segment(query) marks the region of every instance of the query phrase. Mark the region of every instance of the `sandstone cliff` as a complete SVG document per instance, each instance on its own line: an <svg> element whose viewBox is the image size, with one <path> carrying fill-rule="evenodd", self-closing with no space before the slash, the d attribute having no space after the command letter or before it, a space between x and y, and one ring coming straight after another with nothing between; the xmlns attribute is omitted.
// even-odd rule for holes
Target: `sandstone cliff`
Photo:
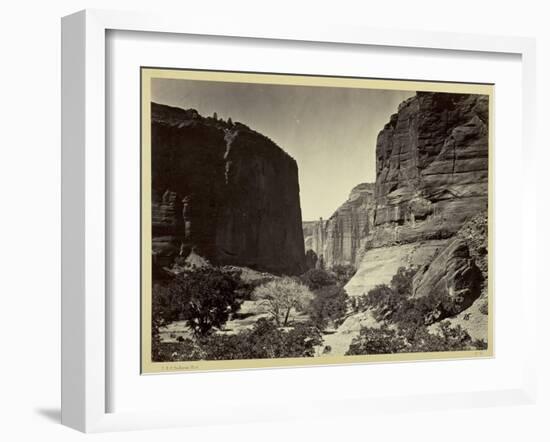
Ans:
<svg viewBox="0 0 550 442"><path fill-rule="evenodd" d="M413 244L415 249L425 246L431 249L437 244L436 248L421 259L401 256L400 260L422 267L446 246L447 240L452 238L466 222L475 216L488 212L488 97L481 95L419 92L415 96L402 103L378 136L376 151L376 172L374 225L369 231L359 261L369 263L376 249Z"/></svg>
<svg viewBox="0 0 550 442"><path fill-rule="evenodd" d="M357 255L373 226L374 216L374 183L362 183L353 188L350 193L348 200L341 205L328 220L324 221L322 219L318 221L303 223L306 250L313 250L326 268L330 268L336 265L355 265Z"/></svg>
<svg viewBox="0 0 550 442"><path fill-rule="evenodd" d="M306 269L299 197L298 169L295 160L269 139L244 125L200 116L195 110L185 110L152 103L152 228L154 263L167 266L179 256L187 256L192 249L213 263L237 265L276 273L299 274Z"/></svg>
<svg viewBox="0 0 550 442"><path fill-rule="evenodd" d="M379 134L376 149L376 181L372 205L372 221L365 221L369 227L359 249L355 252L357 272L345 287L351 297L363 295L378 284L388 284L400 266L417 268L413 283L413 295L419 297L434 293L442 293L452 299L452 307L441 310L438 320L449 317L453 324L459 323L477 339L487 339L488 319L486 310L487 298L488 120L488 96L478 95L418 92L415 96L402 103ZM368 311L349 317L333 336L333 354L344 353L352 338L365 323L373 327L373 320Z"/></svg>
<svg viewBox="0 0 550 442"><path fill-rule="evenodd" d="M448 238L458 231L464 222L479 212L487 210L488 150L488 97L481 95L418 92L416 96L404 101L378 136L376 151L376 210L374 223L377 227L369 241L369 247L415 242L420 240Z"/></svg>

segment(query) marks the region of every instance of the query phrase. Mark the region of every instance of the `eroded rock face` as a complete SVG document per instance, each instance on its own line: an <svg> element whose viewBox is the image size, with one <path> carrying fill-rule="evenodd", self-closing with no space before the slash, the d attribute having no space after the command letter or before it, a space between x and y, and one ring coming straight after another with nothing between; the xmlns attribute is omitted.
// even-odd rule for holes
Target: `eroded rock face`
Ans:
<svg viewBox="0 0 550 442"><path fill-rule="evenodd" d="M488 96L421 92L402 103L378 136L376 155L377 171L374 200L374 219L358 257L357 272L345 288L352 297L364 294L377 284L388 283L399 266L419 268L414 284L414 296L424 296L438 291L453 299L453 306L444 314L450 316L466 309L486 292L487 260L488 156Z"/></svg>
<svg viewBox="0 0 550 442"><path fill-rule="evenodd" d="M367 294L376 285L389 283L400 267L418 269L413 280L413 297L440 295L442 302L434 301L434 317L429 318L431 323L447 318L454 324L459 324L475 338L488 340L488 316L483 307L487 302L487 286L488 130L488 97L479 95L432 93L421 92L402 103L378 136L376 154L376 181L371 209L372 219L365 217L368 228L355 255L357 272L344 288L352 298ZM331 338L334 342L332 354L343 354L362 326L377 327L377 321L367 311L351 315ZM329 220L324 228L325 254L330 235Z"/></svg>
<svg viewBox="0 0 550 442"><path fill-rule="evenodd" d="M404 101L378 136L376 152L377 157L376 208L374 223L377 227L369 241L369 247L377 247L393 243L405 243L428 239L450 238L472 216L487 209L488 149L488 97L481 95L418 92L416 96Z"/></svg>
<svg viewBox="0 0 550 442"><path fill-rule="evenodd" d="M347 201L339 207L327 221L320 220L303 224L306 248L314 251L325 267L329 268L339 265L355 265L356 259L365 239L372 228L374 217L374 183L363 183L353 188Z"/></svg>
<svg viewBox="0 0 550 442"><path fill-rule="evenodd" d="M153 254L156 262L169 262L177 256L186 255L193 249L213 263L237 265L278 273L299 274L305 270L305 256L299 197L298 168L294 159L266 137L239 123L234 124L211 118L203 118L195 110L184 110L152 103L152 218Z"/></svg>

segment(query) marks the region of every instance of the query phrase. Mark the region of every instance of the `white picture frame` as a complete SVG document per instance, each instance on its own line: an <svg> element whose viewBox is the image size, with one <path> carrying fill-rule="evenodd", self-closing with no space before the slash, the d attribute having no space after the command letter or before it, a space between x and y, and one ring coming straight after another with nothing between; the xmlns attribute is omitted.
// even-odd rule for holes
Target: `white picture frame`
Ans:
<svg viewBox="0 0 550 442"><path fill-rule="evenodd" d="M110 312L107 300L107 244L110 239L106 225L108 201L106 138L107 99L106 64L106 32L111 31L138 31L168 34L197 35L376 46L382 48L399 47L405 50L417 48L484 53L514 54L521 57L522 83L522 132L521 151L524 188L522 192L522 220L534 219L535 195L528 181L534 179L534 174L529 174L534 161L535 57L535 43L533 39L412 31L391 31L322 24L299 27L279 23L268 26L264 23L240 22L212 22L206 17L196 17L186 22L172 16L93 10L86 10L63 18L62 25L62 356L62 424L86 432L207 424L212 421L208 415L189 416L175 409L170 412L108 412L107 396L111 387L108 374L109 344L106 338ZM497 405L507 403L533 403L535 395L535 339L525 339L525 369L522 384L518 387L453 394L448 393L377 398L376 402L341 397L337 414L364 414L376 409L391 411ZM536 240L534 231L522 229L523 247L520 259L522 268L521 305L523 309L536 303L535 278L527 277L532 271L526 257L535 255ZM323 415L322 407L292 410L292 416ZM528 321L522 331L527 337L535 335L535 321ZM234 421L263 420L267 414L258 413L242 418L235 417ZM289 415L275 407L268 411L272 418L283 418ZM228 413L225 422L233 421Z"/></svg>

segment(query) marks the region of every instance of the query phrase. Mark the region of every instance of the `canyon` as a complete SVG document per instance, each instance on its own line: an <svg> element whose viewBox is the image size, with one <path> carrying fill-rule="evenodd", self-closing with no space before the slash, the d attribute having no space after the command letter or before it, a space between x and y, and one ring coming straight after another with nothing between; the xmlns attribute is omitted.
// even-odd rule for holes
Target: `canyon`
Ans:
<svg viewBox="0 0 550 442"><path fill-rule="evenodd" d="M460 325L475 339L488 340L488 265L489 102L487 96L470 94L419 92L403 102L378 134L376 145L376 181L357 184L329 219L302 221L298 167L294 159L267 137L240 123L202 116L193 109L186 110L152 103L152 248L154 269L171 267L190 258L222 266L234 266L277 275L300 275L314 267L330 270L340 266L352 267L356 272L343 287L353 302L381 284L389 284L401 266L414 270L411 297L418 298L440 295L453 301L440 309L427 326L444 319ZM354 313L351 309L343 322L323 339L327 355L343 355L362 326L380 327L369 310Z"/></svg>

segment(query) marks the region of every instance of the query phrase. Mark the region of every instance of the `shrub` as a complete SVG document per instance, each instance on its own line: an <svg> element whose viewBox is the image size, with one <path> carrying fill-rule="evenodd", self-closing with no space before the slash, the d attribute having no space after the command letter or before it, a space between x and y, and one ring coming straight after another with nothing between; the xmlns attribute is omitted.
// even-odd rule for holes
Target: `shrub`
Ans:
<svg viewBox="0 0 550 442"><path fill-rule="evenodd" d="M390 285L393 290L397 292L398 295L403 296L410 296L412 293L412 284L413 278L417 271L417 269L413 267L406 268L404 267L399 267L396 274L392 278Z"/></svg>
<svg viewBox="0 0 550 442"><path fill-rule="evenodd" d="M488 315L488 301L486 300L480 305L479 310L479 312L483 314L484 315Z"/></svg>
<svg viewBox="0 0 550 442"><path fill-rule="evenodd" d="M365 327L360 330L360 334L353 340L346 355L385 354L398 353L458 351L480 349L485 349L487 345L485 341L479 340L473 341L467 332L459 325L452 327L449 321L444 321L438 324L436 333L430 333L426 327L422 326L409 327L401 326L390 328L385 324L380 329Z"/></svg>
<svg viewBox="0 0 550 442"><path fill-rule="evenodd" d="M238 310L241 304L237 291L240 286L240 280L236 276L212 267L204 267L188 271L180 274L167 284L154 286L153 295L153 330L168 323L179 319L184 320L196 336L204 337L211 333L213 328L222 326L229 318L230 314Z"/></svg>
<svg viewBox="0 0 550 442"><path fill-rule="evenodd" d="M307 269L314 269L316 266L318 260L318 256L317 255L313 250L309 249L306 252L305 257L306 265Z"/></svg>
<svg viewBox="0 0 550 442"><path fill-rule="evenodd" d="M340 285L344 285L355 275L356 271L355 267L351 265L336 265L331 269L335 276L336 280Z"/></svg>
<svg viewBox="0 0 550 442"><path fill-rule="evenodd" d="M450 312L456 311L456 307L452 298L445 292L434 292L418 298L412 298L412 281L416 269L400 267L389 285L379 285L369 291L367 295L364 295L357 300L356 308L359 312L371 308L376 321L386 321L407 326L422 326L431 324L449 316Z"/></svg>
<svg viewBox="0 0 550 442"><path fill-rule="evenodd" d="M322 287L333 285L336 283L335 277L330 273L323 269L310 269L300 277L301 281L309 288L312 290L316 290Z"/></svg>
<svg viewBox="0 0 550 442"><path fill-rule="evenodd" d="M214 334L194 341L188 339L181 343L163 344L162 357L167 361L188 361L201 359L208 360L223 360L256 359L291 357L311 357L315 355L315 347L322 343L322 337L318 329L311 324L298 324L295 328L288 330L280 330L273 321L261 318L251 330L242 331L234 335L228 335Z"/></svg>
<svg viewBox="0 0 550 442"><path fill-rule="evenodd" d="M320 288L314 292L314 297L311 302L308 310L311 319L314 324L321 329L323 329L327 326L329 321L331 321L337 324L345 316L347 312L349 302L349 298L345 290L340 285L333 285Z"/></svg>
<svg viewBox="0 0 550 442"><path fill-rule="evenodd" d="M267 309L278 326L287 326L292 311L302 311L306 309L313 297L311 291L304 285L288 277L282 277L255 288L252 297L256 300L261 301L261 305Z"/></svg>
<svg viewBox="0 0 550 442"><path fill-rule="evenodd" d="M406 341L399 335L395 329L390 329L386 324L379 329L375 328L365 327L362 328L358 337L354 338L346 354L347 355L385 354L397 353L405 350L406 346Z"/></svg>
<svg viewBox="0 0 550 442"><path fill-rule="evenodd" d="M205 355L200 346L197 345L196 341L187 338L175 343L162 343L157 346L157 357L152 360L159 362L182 361L192 361L204 359Z"/></svg>
<svg viewBox="0 0 550 442"><path fill-rule="evenodd" d="M392 320L397 310L402 307L406 297L385 284L377 285L377 286L370 290L365 298L361 300L364 305L373 309L375 319L379 321Z"/></svg>

